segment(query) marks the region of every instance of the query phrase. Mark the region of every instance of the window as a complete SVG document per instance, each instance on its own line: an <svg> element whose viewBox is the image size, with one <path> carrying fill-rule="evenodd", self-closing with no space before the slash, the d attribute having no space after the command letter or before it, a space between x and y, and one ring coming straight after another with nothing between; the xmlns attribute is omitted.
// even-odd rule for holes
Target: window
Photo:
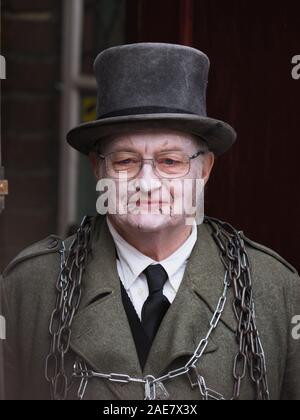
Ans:
<svg viewBox="0 0 300 420"><path fill-rule="evenodd" d="M96 214L96 182L91 171L88 159L74 151L66 144L65 136L69 129L77 125L81 122L87 122L96 118L96 85L93 72L93 63L97 54L108 47L125 43L126 0L65 0L63 26L64 32L63 63L62 118L61 127L61 146L59 216L59 226L60 234L65 235L71 225L78 224L83 214Z"/></svg>

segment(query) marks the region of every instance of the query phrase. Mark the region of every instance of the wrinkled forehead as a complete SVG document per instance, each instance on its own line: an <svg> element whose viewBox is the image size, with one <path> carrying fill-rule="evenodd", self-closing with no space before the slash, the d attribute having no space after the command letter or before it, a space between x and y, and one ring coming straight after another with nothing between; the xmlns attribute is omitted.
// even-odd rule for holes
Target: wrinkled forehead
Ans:
<svg viewBox="0 0 300 420"><path fill-rule="evenodd" d="M200 140L197 136L179 131L155 129L150 129L137 132L130 132L107 137L99 141L98 144L103 153L108 153L120 150L129 150L144 153L151 153L170 150L181 150L188 153L192 153L196 151L198 146L199 146Z"/></svg>

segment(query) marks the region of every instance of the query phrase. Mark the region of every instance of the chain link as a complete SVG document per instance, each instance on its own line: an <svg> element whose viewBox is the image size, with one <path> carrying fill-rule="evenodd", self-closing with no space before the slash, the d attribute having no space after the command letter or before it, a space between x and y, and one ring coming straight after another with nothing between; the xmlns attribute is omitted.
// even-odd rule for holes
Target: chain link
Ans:
<svg viewBox="0 0 300 420"><path fill-rule="evenodd" d="M216 219L206 217L204 222L212 227L212 235L220 251L220 257L225 269L224 288L210 323L210 327L206 337L201 340L193 355L186 365L159 378L151 376L141 379L115 373L107 374L98 373L88 369L84 361L78 360L74 365L72 378L81 380L78 390L78 398L83 400L89 379L95 378L123 384L136 383L145 385L145 400L156 399L158 389L163 398L167 398L168 394L162 383L187 375L193 388L198 387L202 398L206 400L211 399L220 400L225 399L222 395L206 387L205 380L199 373L196 366L202 357L209 343L210 337L219 324L227 302L228 289L232 287L234 295L233 309L237 322L236 340L239 348L233 363L233 373L234 383L232 400L240 399L242 382L246 375L248 367L255 391L257 400L269 400L269 395L265 355L256 325L255 308L253 296L250 263L242 237L232 226ZM82 289L82 279L87 264L90 247L91 218L86 217L83 221L71 246L67 258L65 247L61 251L61 268L57 286L58 295L55 308L52 312L49 331L52 338L50 351L46 361L46 378L51 384L52 395L53 399L65 399L73 381L69 384L65 369L65 357L69 351L73 318L80 304Z"/></svg>
<svg viewBox="0 0 300 420"><path fill-rule="evenodd" d="M80 304L82 290L81 287L83 274L88 261L90 238L91 222L91 218L85 217L82 222L77 234L67 252L64 242L60 251L61 259L60 273L56 284L57 294L56 304L51 316L49 328L49 332L51 337L51 344L49 353L46 359L45 372L46 380L50 383L51 395L52 399L57 400L65 400L72 385L72 374L70 382L66 371L65 360L70 348L71 332L72 323L76 312ZM81 386L80 393L83 391Z"/></svg>
<svg viewBox="0 0 300 420"><path fill-rule="evenodd" d="M229 272L229 276L234 292L233 310L237 321L237 327L236 336L239 350L234 359L233 370L233 376L235 380L232 399L236 400L240 399L242 381L246 377L247 366L250 372L250 377L254 384L257 400L269 400L270 397L268 387L266 361L264 352L256 324L256 318L251 276L250 263L245 247L245 243L240 234L231 225L212 218L206 218L206 222L213 228L213 236L220 249L220 256L225 268Z"/></svg>

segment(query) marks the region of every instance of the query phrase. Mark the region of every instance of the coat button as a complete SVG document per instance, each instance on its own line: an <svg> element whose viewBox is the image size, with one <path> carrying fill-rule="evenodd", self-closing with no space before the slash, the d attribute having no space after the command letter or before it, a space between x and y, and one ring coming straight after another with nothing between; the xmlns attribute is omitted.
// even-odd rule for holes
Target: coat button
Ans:
<svg viewBox="0 0 300 420"><path fill-rule="evenodd" d="M50 250L56 248L58 246L59 242L57 239L51 239L48 244L48 249Z"/></svg>

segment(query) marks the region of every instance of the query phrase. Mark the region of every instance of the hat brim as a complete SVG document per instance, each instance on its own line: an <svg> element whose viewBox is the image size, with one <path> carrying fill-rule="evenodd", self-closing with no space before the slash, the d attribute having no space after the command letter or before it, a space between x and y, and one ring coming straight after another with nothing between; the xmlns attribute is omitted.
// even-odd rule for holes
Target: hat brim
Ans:
<svg viewBox="0 0 300 420"><path fill-rule="evenodd" d="M151 128L165 128L188 133L201 137L208 145L209 149L217 156L224 154L233 144L236 140L236 132L229 124L215 119L187 114L144 114L140 115L135 115L114 117L97 120L79 125L67 133L67 140L70 145L80 152L87 155L93 148L96 142L107 136L138 131Z"/></svg>

